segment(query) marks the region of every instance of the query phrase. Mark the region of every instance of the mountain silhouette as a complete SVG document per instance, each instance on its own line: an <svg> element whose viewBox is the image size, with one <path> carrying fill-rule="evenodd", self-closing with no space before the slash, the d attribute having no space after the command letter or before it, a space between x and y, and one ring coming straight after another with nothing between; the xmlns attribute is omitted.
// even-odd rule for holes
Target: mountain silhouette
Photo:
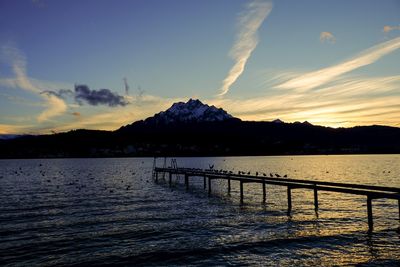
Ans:
<svg viewBox="0 0 400 267"><path fill-rule="evenodd" d="M230 115L223 109L204 104L199 100L191 99L187 102L175 103L168 109L144 120L138 121L122 127L115 131L77 130L49 135L31 136L24 136L11 139L0 139L0 158L64 157L164 156L200 156L257 155L316 154L348 154L371 153L400 153L400 128L385 126L360 126L349 128L333 128L313 125L307 122L286 123L278 119L271 122L243 121Z"/></svg>
<svg viewBox="0 0 400 267"><path fill-rule="evenodd" d="M138 121L126 126L121 127L120 131L124 131L128 130L132 127L136 127L137 125L156 126L168 125L181 123L186 124L194 123L211 122L220 122L234 120L240 121L240 119L234 117L221 108L204 104L200 100L196 99L196 100L191 99L185 103L181 102L174 103L170 108L164 111L158 113L153 116L148 118L143 121Z"/></svg>

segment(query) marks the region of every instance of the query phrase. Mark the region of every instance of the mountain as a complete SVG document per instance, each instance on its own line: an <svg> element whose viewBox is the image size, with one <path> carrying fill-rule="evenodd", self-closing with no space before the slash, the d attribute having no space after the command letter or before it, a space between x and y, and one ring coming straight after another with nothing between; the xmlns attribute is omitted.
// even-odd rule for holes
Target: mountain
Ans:
<svg viewBox="0 0 400 267"><path fill-rule="evenodd" d="M8 140L17 138L22 136L23 135L8 134L0 134L0 140Z"/></svg>
<svg viewBox="0 0 400 267"><path fill-rule="evenodd" d="M203 104L200 100L196 99L196 100L191 99L186 102L179 102L175 103L168 109L164 111L158 113L153 116L148 118L143 121L136 122L130 125L124 126L119 130L126 130L133 126L137 124L152 125L152 126L157 125L164 125L192 123L217 122L220 122L232 120L241 120L234 117L221 108L218 108L212 105Z"/></svg>
<svg viewBox="0 0 400 267"><path fill-rule="evenodd" d="M197 100L190 99L187 103L182 102L174 103L170 108L163 112L161 112L152 117L145 120L145 122L165 123L184 122L211 122L228 120L234 118L221 108L217 108L214 106L210 106L206 104L203 104L200 100L196 99Z"/></svg>
<svg viewBox="0 0 400 267"><path fill-rule="evenodd" d="M165 133L178 129L181 131L190 126L190 128L195 129L201 125L206 127L217 124L222 125L226 123L240 122L241 120L234 117L221 108L204 104L199 100L190 99L186 102L178 102L173 104L170 108L144 120L137 121L131 124L122 127L115 132L120 133L131 133L135 134L139 133L143 133L151 134L156 129Z"/></svg>
<svg viewBox="0 0 400 267"><path fill-rule="evenodd" d="M271 122L279 124L285 123L283 121L279 119L276 119Z"/></svg>
<svg viewBox="0 0 400 267"><path fill-rule="evenodd" d="M0 158L70 157L99 157L132 156L215 156L238 155L274 155L297 154L352 154L381 153L400 153L400 128L384 126L361 126L349 128L333 128L313 125L307 122L286 123L280 120L269 122L243 121L232 116L222 109L204 104L198 100L191 99L187 102L175 103L168 109L144 120L134 122L115 131L73 130L68 132L49 135L33 136L24 136L8 140L0 140Z"/></svg>

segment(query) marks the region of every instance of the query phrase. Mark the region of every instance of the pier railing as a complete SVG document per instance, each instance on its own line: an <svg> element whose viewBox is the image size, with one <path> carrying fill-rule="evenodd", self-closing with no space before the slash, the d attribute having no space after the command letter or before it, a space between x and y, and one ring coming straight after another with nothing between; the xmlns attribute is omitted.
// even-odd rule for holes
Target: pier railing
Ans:
<svg viewBox="0 0 400 267"><path fill-rule="evenodd" d="M258 183L262 185L263 195L264 204L266 200L266 186L267 184L287 187L287 192L288 214L290 214L292 207L292 200L291 193L293 189L310 189L314 191L314 205L315 211L318 211L319 204L318 201L318 191L325 191L342 193L367 196L367 204L368 224L370 232L373 228L372 199L393 199L398 200L399 210L399 221L400 219L400 188L393 187L377 186L358 184L330 182L310 180L263 176L240 173L235 173L227 171L206 170L194 168L162 168L154 167L155 179L157 183L159 178L158 173L163 175L168 174L169 185L172 186L172 175L183 175L186 189L189 189L189 177L203 178L203 186L206 190L208 181L208 193L211 194L212 190L212 180L220 179L227 180L228 184L227 190L229 194L231 190L231 181L238 181L240 184L240 200L243 204L244 195L243 184L248 183Z"/></svg>

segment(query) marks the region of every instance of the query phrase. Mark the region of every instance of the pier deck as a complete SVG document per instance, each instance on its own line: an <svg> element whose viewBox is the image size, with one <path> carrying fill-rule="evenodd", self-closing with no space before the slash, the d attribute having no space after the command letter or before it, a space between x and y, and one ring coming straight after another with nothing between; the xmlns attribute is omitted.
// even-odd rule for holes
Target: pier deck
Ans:
<svg viewBox="0 0 400 267"><path fill-rule="evenodd" d="M368 225L371 232L373 228L372 199L393 199L398 200L399 212L399 221L400 219L400 188L368 185L344 183L317 181L266 176L239 174L231 172L225 171L207 170L191 168L164 168L154 167L154 173L156 182L158 182L159 174L168 174L169 185L172 186L172 175L180 175L184 176L185 185L188 190L191 178L203 178L204 189L206 189L208 179L208 193L211 194L212 190L212 180L220 179L228 181L228 194L231 190L231 181L238 181L240 184L240 202L243 203L244 195L243 184L248 183L258 183L262 185L263 195L263 202L266 202L266 185L271 184L269 185L283 186L287 187L287 192L288 214L290 214L292 207L292 202L291 191L294 189L310 189L314 191L314 205L315 211L318 211L319 204L318 201L318 191L325 191L350 194L361 195L366 196L367 203Z"/></svg>

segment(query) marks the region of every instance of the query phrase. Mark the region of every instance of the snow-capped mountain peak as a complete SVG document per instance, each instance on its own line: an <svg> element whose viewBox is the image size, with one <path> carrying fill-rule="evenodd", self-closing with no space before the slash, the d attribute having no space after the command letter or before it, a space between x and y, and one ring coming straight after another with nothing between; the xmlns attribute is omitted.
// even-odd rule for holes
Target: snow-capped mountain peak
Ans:
<svg viewBox="0 0 400 267"><path fill-rule="evenodd" d="M283 121L279 119L276 119L271 122L278 124L283 124L284 122Z"/></svg>
<svg viewBox="0 0 400 267"><path fill-rule="evenodd" d="M196 99L191 99L187 102L178 102L173 104L170 108L165 111L159 113L154 116L149 118L144 121L147 122L164 123L183 122L209 122L222 121L235 118L222 109L223 108L218 108L212 105L203 104L200 100Z"/></svg>

